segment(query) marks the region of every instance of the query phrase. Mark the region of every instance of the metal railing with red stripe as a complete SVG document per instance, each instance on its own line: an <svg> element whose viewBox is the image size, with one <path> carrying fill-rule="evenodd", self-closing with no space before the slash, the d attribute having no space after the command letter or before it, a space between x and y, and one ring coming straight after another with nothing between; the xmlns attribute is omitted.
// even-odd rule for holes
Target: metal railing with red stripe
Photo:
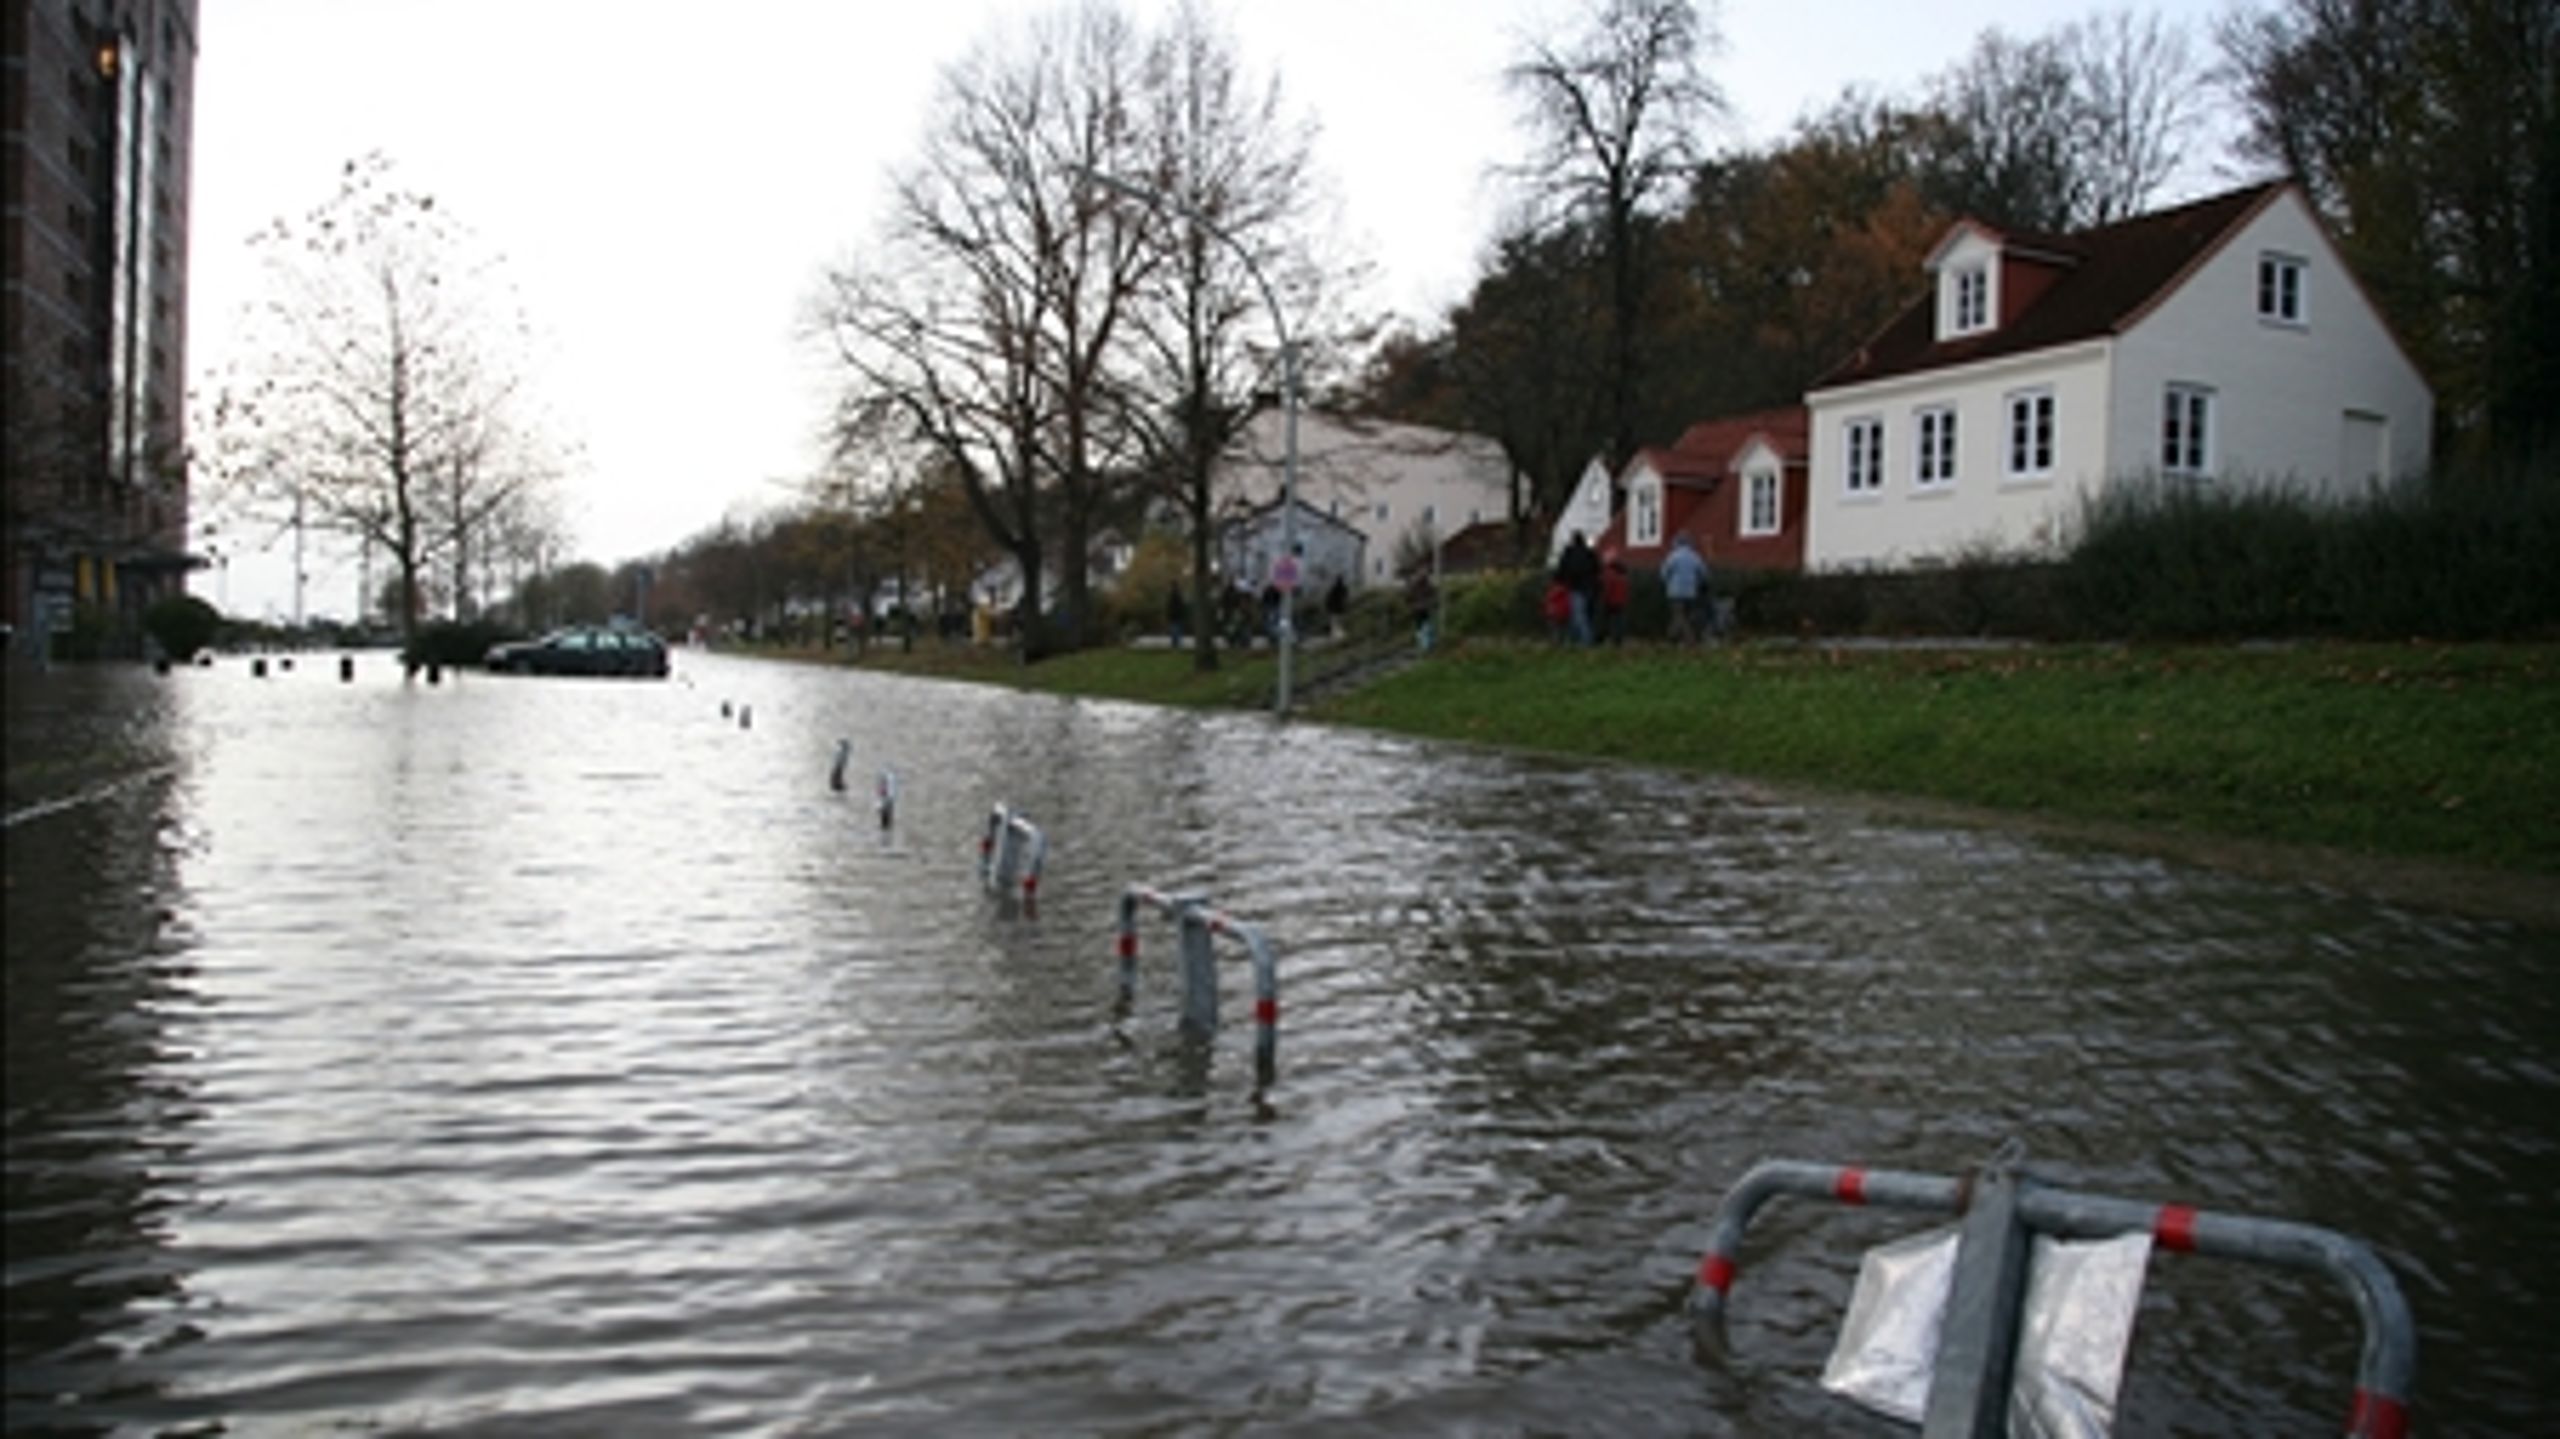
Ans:
<svg viewBox="0 0 2560 1439"><path fill-rule="evenodd" d="M1018 885L1021 898L1026 905L1035 900L1047 846L1045 835L1035 824L1003 804L993 805L980 847L979 868L982 885L999 894L1011 893ZM893 790L884 802L894 804Z"/></svg>
<svg viewBox="0 0 2560 1439"><path fill-rule="evenodd" d="M2411 1313L2388 1267L2361 1241L2317 1226L2076 1192L2044 1185L1998 1160L1973 1179L1773 1159L1756 1164L1724 1195L1688 1306L1693 1342L1703 1357L1725 1353L1724 1319L1744 1231L1760 1208L1781 1194L1965 1217L1923 1437L2004 1434L2008 1367L2025 1279L2024 1244L2033 1232L2064 1239L2098 1239L2148 1231L2159 1248L2322 1273L2347 1290L2363 1326L2357 1383L2346 1432L2353 1439L2398 1439L2405 1434L2417 1343Z"/></svg>
<svg viewBox="0 0 2560 1439"><path fill-rule="evenodd" d="M1260 930L1208 905L1204 896L1170 894L1144 885L1130 885L1120 899L1118 924L1119 1006L1124 1016L1134 1003L1138 949L1137 922L1141 906L1151 907L1177 922L1184 983L1182 1026L1201 1037L1213 1033L1218 1026L1219 1004L1214 942L1221 935L1243 943L1250 959L1255 986L1256 1056L1257 1089L1268 1089L1275 1076L1278 1003L1276 964L1272 949Z"/></svg>

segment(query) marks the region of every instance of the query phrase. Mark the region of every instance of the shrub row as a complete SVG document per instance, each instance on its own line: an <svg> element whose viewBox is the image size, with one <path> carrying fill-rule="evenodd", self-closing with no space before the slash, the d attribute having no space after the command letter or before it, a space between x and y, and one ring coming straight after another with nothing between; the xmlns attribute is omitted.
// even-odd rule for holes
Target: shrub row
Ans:
<svg viewBox="0 0 2560 1439"><path fill-rule="evenodd" d="M1734 600L1739 627L1756 634L2186 640L2280 637L2375 639L2516 639L2560 635L2560 473L2441 475L2352 502L2322 500L2280 487L2209 487L2173 483L2119 484L2086 510L2076 546L2059 561L1972 553L1924 570L1804 574L1719 570L1715 589ZM1453 580L1449 597L1450 628L1464 635L1541 635L1542 574L1509 572ZM1656 575L1637 574L1629 623L1635 637L1659 639L1666 633L1667 611Z"/></svg>

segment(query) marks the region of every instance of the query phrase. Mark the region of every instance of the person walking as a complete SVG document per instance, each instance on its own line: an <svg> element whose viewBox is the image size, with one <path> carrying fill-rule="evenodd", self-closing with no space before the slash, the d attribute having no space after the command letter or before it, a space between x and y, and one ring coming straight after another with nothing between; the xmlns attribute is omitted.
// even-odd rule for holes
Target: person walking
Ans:
<svg viewBox="0 0 2560 1439"><path fill-rule="evenodd" d="M1171 647L1178 650L1184 646L1189 615L1187 601L1179 582L1169 586L1165 612L1168 633Z"/></svg>
<svg viewBox="0 0 2560 1439"><path fill-rule="evenodd" d="M1601 613L1600 635L1603 642L1613 647L1622 644L1626 636L1627 615L1631 600L1632 582L1628 568L1622 556L1612 554L1606 562L1600 579Z"/></svg>
<svg viewBox="0 0 2560 1439"><path fill-rule="evenodd" d="M1562 577L1551 577L1542 596L1542 614L1547 626L1550 643L1561 646L1571 639L1572 593Z"/></svg>
<svg viewBox="0 0 2560 1439"><path fill-rule="evenodd" d="M1695 645L1713 625L1705 607L1711 603L1709 567L1686 532L1677 535L1660 571L1670 612L1669 637L1675 643Z"/></svg>
<svg viewBox="0 0 2560 1439"><path fill-rule="evenodd" d="M1557 563L1555 576L1568 589L1570 610L1568 625L1573 643L1588 647L1593 641L1593 619L1600 586L1601 568L1599 559L1581 531L1574 530Z"/></svg>
<svg viewBox="0 0 2560 1439"><path fill-rule="evenodd" d="M1337 573L1325 593L1324 606L1327 617L1329 634L1337 638L1343 635L1349 600L1349 595L1345 578Z"/></svg>
<svg viewBox="0 0 2560 1439"><path fill-rule="evenodd" d="M1428 654L1433 647L1435 637L1436 589L1428 567L1417 567L1406 582L1405 601L1413 624L1418 652Z"/></svg>

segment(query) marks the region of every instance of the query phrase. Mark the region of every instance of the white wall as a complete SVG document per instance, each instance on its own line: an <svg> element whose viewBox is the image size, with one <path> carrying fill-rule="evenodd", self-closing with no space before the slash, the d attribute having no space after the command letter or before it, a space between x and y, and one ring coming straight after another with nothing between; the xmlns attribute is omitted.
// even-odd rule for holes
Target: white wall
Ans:
<svg viewBox="0 0 2560 1439"><path fill-rule="evenodd" d="M1301 411L1298 438L1298 494L1301 501L1358 529L1366 541L1366 574L1351 578L1352 585L1392 583L1391 569L1398 541L1429 518L1436 533L1444 538L1473 523L1508 515L1509 465L1496 442L1481 436L1382 421L1351 422L1328 414ZM1279 498L1286 452L1285 411L1269 408L1257 414L1221 463L1215 484L1220 502L1262 506Z"/></svg>
<svg viewBox="0 0 2560 1439"><path fill-rule="evenodd" d="M2288 480L2315 491L2334 491L2349 413L2382 417L2394 477L2417 473L2428 463L2433 401L2424 381L2397 345L2296 192L2283 191L2171 296L2121 337L2116 375L2114 443L2119 473L2137 473L2158 467L2163 391L2172 382L2204 385L2215 391L2212 473L2231 479ZM2307 260L2302 326L2262 321L2256 309L2257 263L2269 250Z"/></svg>
<svg viewBox="0 0 2560 1439"><path fill-rule="evenodd" d="M1982 544L2005 551L2047 550L2066 541L2083 498L2107 473L2109 342L2096 341L2030 355L1814 393L1808 397L1811 428L1805 563L1808 570L1870 566L1897 567ZM2007 401L2013 391L2050 386L2055 398L2054 464L2048 477L2013 479L2007 475ZM1954 483L1922 489L1916 482L1918 413L1935 405L1952 405L1957 415L1957 463ZM1884 423L1883 486L1854 497L1846 492L1846 422L1871 415Z"/></svg>
<svg viewBox="0 0 2560 1439"><path fill-rule="evenodd" d="M1597 457L1588 463L1551 531L1546 564L1552 567L1568 544L1572 534L1578 532L1595 545L1612 518L1613 478Z"/></svg>

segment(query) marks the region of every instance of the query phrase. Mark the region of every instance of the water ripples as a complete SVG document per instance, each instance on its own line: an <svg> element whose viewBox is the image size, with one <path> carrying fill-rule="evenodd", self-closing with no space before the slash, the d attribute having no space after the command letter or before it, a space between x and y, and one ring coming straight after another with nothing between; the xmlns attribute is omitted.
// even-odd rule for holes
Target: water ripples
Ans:
<svg viewBox="0 0 2560 1439"><path fill-rule="evenodd" d="M9 1415L14 1431L905 1432L1871 1433L1813 1385L1860 1247L1915 1226L1886 1216L1779 1205L1754 1229L1729 1369L1694 1364L1678 1314L1720 1188L1767 1155L1955 1170L2018 1135L2056 1178L2118 1193L2302 1218L2370 1236L2400 1271L2424 1326L2418 1413L2431 1433L2513 1431L2553 1399L2533 1337L2556 1268L2552 936L1989 833L1905 826L1739 783L1452 750L1370 735L689 656L665 686L459 677L444 687L199 672L44 695L42 757L11 691L11 770L54 785L9 796L13 826L9 860ZM2180 1260L2156 1266L2137 1340L2125 1433L2334 1428L2353 1376L2353 1319L2336 1296L2266 1273ZM1182 1037L1172 926L1148 921L1133 1011L1113 1015L1115 900L1128 882L1206 895L1274 937L1282 992L1278 1085L1254 1092L1246 967L1230 957L1221 1035ZM1054 841L1035 916L978 890L974 846L993 802L1016 805ZM893 831L873 817L869 777L890 766L903 790ZM118 763L156 769L80 773L84 722ZM824 784L837 738L854 743L848 794Z"/></svg>

